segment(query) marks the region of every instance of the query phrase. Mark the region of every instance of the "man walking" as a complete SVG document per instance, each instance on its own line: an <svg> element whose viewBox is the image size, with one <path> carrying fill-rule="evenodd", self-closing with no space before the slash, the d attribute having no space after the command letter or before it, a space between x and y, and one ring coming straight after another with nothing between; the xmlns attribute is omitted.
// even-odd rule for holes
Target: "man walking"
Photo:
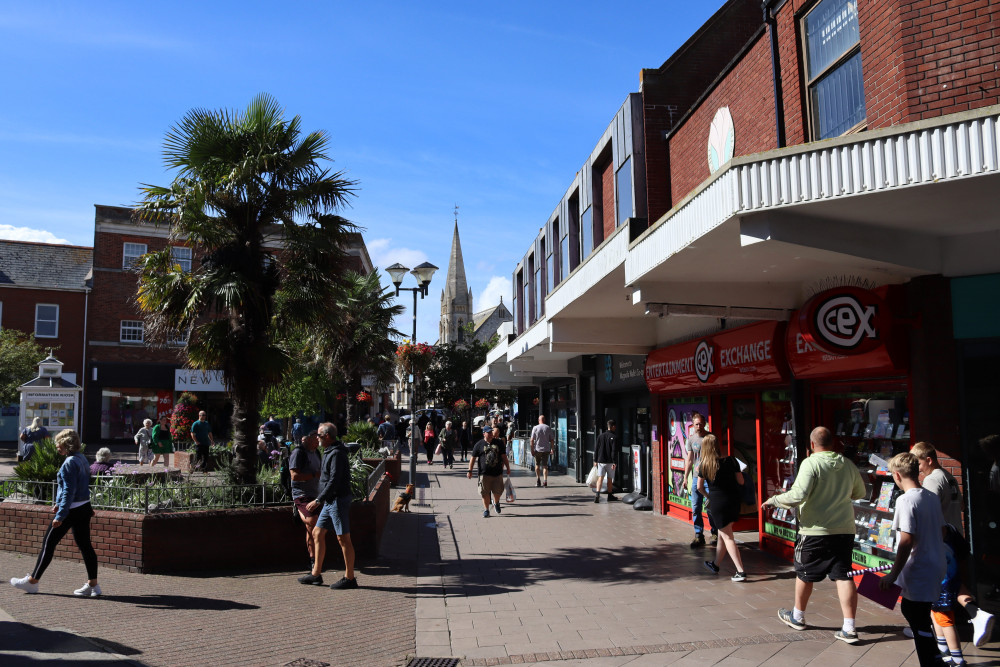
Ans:
<svg viewBox="0 0 1000 667"><path fill-rule="evenodd" d="M504 491L503 475L503 469L506 468L507 474L511 474L509 459L497 440L500 430L487 427L484 431L483 438L473 448L471 455L467 478L471 479L474 465L478 465L478 484L484 507L483 517L487 519L490 515L489 506L491 492L494 498L494 508L497 514L501 514L500 498Z"/></svg>
<svg viewBox="0 0 1000 667"><path fill-rule="evenodd" d="M214 438L212 432L211 426L207 420L207 415L205 411L200 411L197 420L193 423L190 430L190 434L196 448L196 468L206 472L210 450L210 446L214 444Z"/></svg>
<svg viewBox="0 0 1000 667"><path fill-rule="evenodd" d="M595 448L595 461L594 465L598 473L594 503L599 503L605 476L608 480L607 502L618 501L617 497L613 495L613 479L616 466L616 458L618 450L618 440L616 432L616 422L608 419L607 430L598 436Z"/></svg>
<svg viewBox="0 0 1000 667"><path fill-rule="evenodd" d="M858 596L851 574L855 530L853 501L866 496L865 484L855 465L833 449L833 437L829 429L817 426L810 435L811 455L801 464L794 483L788 492L772 496L761 507L799 508L799 532L794 553L796 577L794 608L790 611L783 608L778 610L778 618L795 630L806 629L804 615L814 584L828 576L836 585L844 620L842 629L835 633L835 638L852 644L858 641L855 620Z"/></svg>
<svg viewBox="0 0 1000 667"><path fill-rule="evenodd" d="M443 462L443 466L447 468L454 468L454 449L458 442L458 434L454 431L452 421L445 421L445 425L439 434L439 442L442 448Z"/></svg>
<svg viewBox="0 0 1000 667"><path fill-rule="evenodd" d="M345 576L330 586L333 590L357 588L358 584L354 572L354 562L355 554L350 535L350 524L349 519L352 497L348 456L345 446L337 438L337 429L331 422L320 424L318 431L319 440L325 451L323 459L319 495L306 506L309 512L320 510L313 537L314 541L315 560L311 573L297 579L302 584L323 585L322 573L326 547L326 534L329 529L335 531L344 556Z"/></svg>
<svg viewBox="0 0 1000 667"><path fill-rule="evenodd" d="M381 441L383 446L391 449L395 448L394 442L396 439L396 432L394 426L390 420L390 416L386 414L383 422L379 425L377 430L378 436Z"/></svg>
<svg viewBox="0 0 1000 667"><path fill-rule="evenodd" d="M689 434L685 447L684 480L691 479L690 501L692 510L692 519L695 536L690 545L692 548L705 546L706 542L703 534L704 526L703 510L704 500L709 491L708 483L704 483L705 495L700 493L695 482L700 465L702 439L709 434L705 427L705 417L697 412L692 412L691 417L693 433ZM709 521L714 544L717 539L718 531L710 514Z"/></svg>
<svg viewBox="0 0 1000 667"><path fill-rule="evenodd" d="M538 424L533 427L530 437L530 442L535 464L536 487L547 486L549 459L555 440L555 432L545 422L545 415L539 415Z"/></svg>

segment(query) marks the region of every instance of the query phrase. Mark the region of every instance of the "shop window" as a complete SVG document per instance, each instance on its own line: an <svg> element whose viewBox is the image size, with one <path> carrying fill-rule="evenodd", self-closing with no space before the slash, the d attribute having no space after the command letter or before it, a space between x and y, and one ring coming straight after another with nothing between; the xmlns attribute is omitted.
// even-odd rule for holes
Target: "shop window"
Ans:
<svg viewBox="0 0 1000 667"><path fill-rule="evenodd" d="M192 250L190 247L178 246L171 246L171 258L173 263L180 266L183 272L190 272L192 268Z"/></svg>
<svg viewBox="0 0 1000 667"><path fill-rule="evenodd" d="M804 18L802 23L811 135L815 141L838 136L862 127L866 119L865 101L856 0L821 0Z"/></svg>
<svg viewBox="0 0 1000 667"><path fill-rule="evenodd" d="M631 160L629 157L623 164L616 174L617 200L617 218L616 227L623 225L632 215L633 202L632 183Z"/></svg>
<svg viewBox="0 0 1000 667"><path fill-rule="evenodd" d="M122 320L120 324L120 342L125 343L142 343L144 340L144 333L143 322L139 320Z"/></svg>
<svg viewBox="0 0 1000 667"><path fill-rule="evenodd" d="M122 269L131 269L136 268L140 259L147 251L147 245L145 244L127 242L123 244L123 256Z"/></svg>
<svg viewBox="0 0 1000 667"><path fill-rule="evenodd" d="M59 306L54 304L36 304L35 323L34 334L36 338L54 338L58 337Z"/></svg>
<svg viewBox="0 0 1000 667"><path fill-rule="evenodd" d="M593 207L591 206L584 211L581 216L580 254L580 261L585 260L593 250L594 237L593 220Z"/></svg>
<svg viewBox="0 0 1000 667"><path fill-rule="evenodd" d="M139 388L103 388L101 400L101 440L131 439L135 432L142 426L144 419L150 419L156 422L161 401L158 395L163 395L166 401L166 407L169 408L172 402L169 397L171 392L162 390Z"/></svg>

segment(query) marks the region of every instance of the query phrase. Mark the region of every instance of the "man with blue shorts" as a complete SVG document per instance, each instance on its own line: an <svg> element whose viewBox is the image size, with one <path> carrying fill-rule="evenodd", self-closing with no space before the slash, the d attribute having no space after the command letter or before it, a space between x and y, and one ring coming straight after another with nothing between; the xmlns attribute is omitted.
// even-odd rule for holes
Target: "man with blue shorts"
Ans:
<svg viewBox="0 0 1000 667"><path fill-rule="evenodd" d="M318 427L318 437L324 449L319 494L306 508L310 511L319 510L319 516L313 534L315 560L311 573L299 578L299 583L311 585L323 585L322 570L326 547L326 532L332 529L336 534L343 553L345 565L345 576L330 586L333 590L359 588L354 572L354 549L351 541L349 516L352 497L350 481L350 468L346 447L337 438L337 428L327 421Z"/></svg>

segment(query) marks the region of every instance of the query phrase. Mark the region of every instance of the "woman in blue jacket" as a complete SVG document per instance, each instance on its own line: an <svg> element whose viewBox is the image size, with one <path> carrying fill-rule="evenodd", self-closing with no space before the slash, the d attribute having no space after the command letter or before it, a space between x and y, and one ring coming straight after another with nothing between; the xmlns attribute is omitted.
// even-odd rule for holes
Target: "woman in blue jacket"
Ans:
<svg viewBox="0 0 1000 667"><path fill-rule="evenodd" d="M101 595L101 589L97 581L97 557L90 540L90 520L94 513L91 506L89 487L90 475L89 464L85 456L80 452L81 444L80 438L76 431L68 429L58 433L54 438L58 453L66 457L57 475L57 493L53 508L55 515L45 535L42 550L39 555L33 572L22 578L14 578L9 581L12 585L28 593L37 593L39 580L51 561L55 549L62 537L71 529L76 543L82 554L89 580L83 587L74 591L77 596L96 597Z"/></svg>

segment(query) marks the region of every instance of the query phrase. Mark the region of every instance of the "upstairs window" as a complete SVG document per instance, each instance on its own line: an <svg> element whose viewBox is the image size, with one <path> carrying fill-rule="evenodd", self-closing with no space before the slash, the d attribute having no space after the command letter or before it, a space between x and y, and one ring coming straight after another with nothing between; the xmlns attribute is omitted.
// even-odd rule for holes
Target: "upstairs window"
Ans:
<svg viewBox="0 0 1000 667"><path fill-rule="evenodd" d="M616 227L623 225L632 216L633 200L632 185L631 158L628 158L619 169L616 175L617 199L617 218Z"/></svg>
<svg viewBox="0 0 1000 667"><path fill-rule="evenodd" d="M123 256L122 269L132 269L136 267L141 256L147 253L147 244L133 243L127 242L123 244Z"/></svg>
<svg viewBox="0 0 1000 667"><path fill-rule="evenodd" d="M171 346L184 346L188 343L189 337L189 331L180 331L172 328L167 335L167 344Z"/></svg>
<svg viewBox="0 0 1000 667"><path fill-rule="evenodd" d="M35 323L35 329L34 334L36 338L54 338L58 337L59 306L54 304L36 304Z"/></svg>
<svg viewBox="0 0 1000 667"><path fill-rule="evenodd" d="M178 246L171 246L171 254L172 262L180 266L183 272L190 272L192 267L192 250L190 247Z"/></svg>
<svg viewBox="0 0 1000 667"><path fill-rule="evenodd" d="M559 273L558 277L559 283L568 277L570 261L569 252L569 224L562 224L558 230L560 234L559 249Z"/></svg>
<svg viewBox="0 0 1000 667"><path fill-rule="evenodd" d="M802 25L811 135L814 141L839 136L858 128L864 124L866 115L856 0L822 0L804 16Z"/></svg>
<svg viewBox="0 0 1000 667"><path fill-rule="evenodd" d="M120 342L125 343L142 343L144 340L144 331L143 322L139 320L122 320L120 324Z"/></svg>
<svg viewBox="0 0 1000 667"><path fill-rule="evenodd" d="M593 207L591 206L585 210L581 216L581 227L580 242L581 244L580 257L581 262L587 258L593 249L594 230L593 227Z"/></svg>

